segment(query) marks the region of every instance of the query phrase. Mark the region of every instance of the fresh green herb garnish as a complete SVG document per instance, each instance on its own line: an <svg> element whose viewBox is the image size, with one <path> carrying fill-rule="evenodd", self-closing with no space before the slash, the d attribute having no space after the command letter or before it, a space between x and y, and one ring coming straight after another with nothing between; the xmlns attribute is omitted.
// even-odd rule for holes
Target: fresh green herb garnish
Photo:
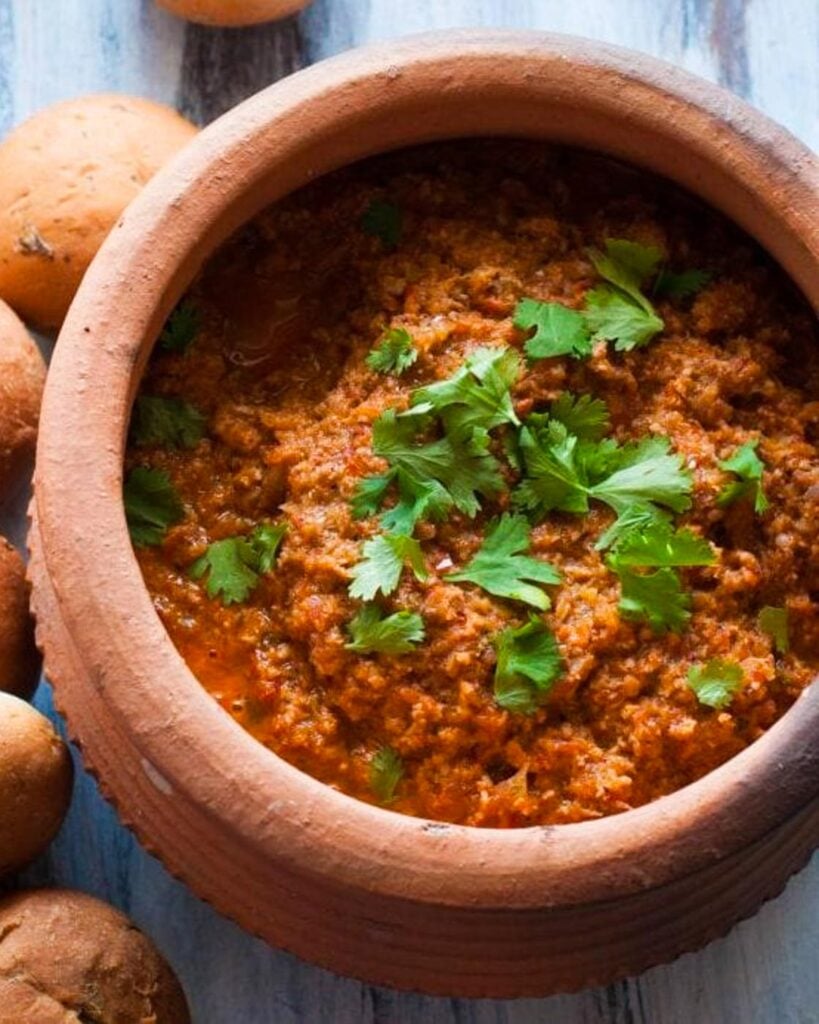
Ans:
<svg viewBox="0 0 819 1024"><path fill-rule="evenodd" d="M787 607L764 606L760 611L757 620L760 629L772 637L776 651L783 654L789 652L789 619Z"/></svg>
<svg viewBox="0 0 819 1024"><path fill-rule="evenodd" d="M646 345L663 329L664 323L655 313L647 310L616 288L604 285L591 290L586 297L586 321L594 341L614 341L616 351L626 351Z"/></svg>
<svg viewBox="0 0 819 1024"><path fill-rule="evenodd" d="M739 664L719 659L711 659L703 666L692 666L687 673L688 684L696 695L700 703L715 709L721 709L730 704L736 692L741 688L745 673Z"/></svg>
<svg viewBox="0 0 819 1024"><path fill-rule="evenodd" d="M539 587L532 584L556 585L562 580L559 573L552 565L526 555L530 545L530 527L525 517L505 514L489 526L487 534L480 549L463 570L447 575L448 580L474 583L495 596L521 601L542 610L550 606L549 596Z"/></svg>
<svg viewBox="0 0 819 1024"><path fill-rule="evenodd" d="M690 618L691 596L684 591L675 567L711 565L716 559L709 543L688 529L675 530L665 521L654 521L642 528L636 528L623 532L614 551L607 559L607 564L619 577L621 585L620 612L627 618L647 621L655 632L661 633L667 630L679 632ZM649 574L634 570L652 568L659 570Z"/></svg>
<svg viewBox="0 0 819 1024"><path fill-rule="evenodd" d="M382 804L390 804L394 799L396 789L404 773L404 766L401 758L391 746L381 747L373 756L370 765L370 785L373 792Z"/></svg>
<svg viewBox="0 0 819 1024"><path fill-rule="evenodd" d="M618 575L621 586L620 612L627 619L647 621L655 633L660 634L667 631L680 632L686 625L690 617L691 596L683 590L679 575L671 568L665 567L648 574L637 573L634 569L619 562L616 553L607 559L608 566Z"/></svg>
<svg viewBox="0 0 819 1024"><path fill-rule="evenodd" d="M194 562L190 569L190 576L197 581L207 575L206 590L209 597L220 596L225 605L244 602L257 585L261 574L270 571L276 561L278 550L287 528L287 524L261 524L248 536L231 537L211 543L204 554Z"/></svg>
<svg viewBox="0 0 819 1024"><path fill-rule="evenodd" d="M379 342L368 355L365 360L367 366L374 371L384 374L400 375L415 363L419 354L414 347L412 337L407 330L401 327L387 329Z"/></svg>
<svg viewBox="0 0 819 1024"><path fill-rule="evenodd" d="M415 646L423 641L425 633L423 621L419 614L404 610L385 616L377 604L365 604L347 626L352 640L345 645L348 649L361 653L376 652L390 654L402 654L410 652Z"/></svg>
<svg viewBox="0 0 819 1024"><path fill-rule="evenodd" d="M194 448L204 435L207 420L194 406L180 399L155 396L140 396L136 400L132 422L132 434L134 442L138 445L163 445L186 448Z"/></svg>
<svg viewBox="0 0 819 1024"><path fill-rule="evenodd" d="M600 536L595 545L595 550L605 550L616 545L624 538L633 532L641 532L653 525L660 524L669 525L672 517L666 510L655 505L637 502L625 506L616 519Z"/></svg>
<svg viewBox="0 0 819 1024"><path fill-rule="evenodd" d="M518 628L508 628L499 633L494 640L497 656L494 686L494 696L498 705L512 712L530 714L534 712L562 673L563 665L557 642L548 627L538 617L532 616L526 624Z"/></svg>
<svg viewBox="0 0 819 1024"><path fill-rule="evenodd" d="M662 259L662 250L654 246L646 245L625 239L606 239L605 244L605 251L592 250L590 254L596 270L605 280L619 289L647 311L652 312L651 304L642 291L645 284L655 273Z"/></svg>
<svg viewBox="0 0 819 1024"><path fill-rule="evenodd" d="M403 216L400 208L391 203L381 200L372 200L362 215L361 223L362 230L368 235L379 238L386 249L394 249L399 243L403 228Z"/></svg>
<svg viewBox="0 0 819 1024"><path fill-rule="evenodd" d="M123 494L126 518L131 540L135 546L141 547L161 544L168 528L181 520L184 515L184 507L166 471L137 466L130 473L124 485Z"/></svg>
<svg viewBox="0 0 819 1024"><path fill-rule="evenodd" d="M406 535L380 535L365 542L362 549L363 559L351 570L352 580L348 589L351 597L370 600L380 591L385 597L397 588L405 562L409 564L417 579L422 580L428 578L422 551L418 541Z"/></svg>
<svg viewBox="0 0 819 1024"><path fill-rule="evenodd" d="M577 396L566 391L550 404L549 417L562 423L570 433L584 440L599 441L607 434L611 427L608 409L605 402L585 394Z"/></svg>
<svg viewBox="0 0 819 1024"><path fill-rule="evenodd" d="M692 269L676 273L663 268L657 276L652 291L653 295L660 298L681 299L688 298L702 289L711 279L711 274L707 271L699 269Z"/></svg>
<svg viewBox="0 0 819 1024"><path fill-rule="evenodd" d="M535 330L525 344L525 351L529 359L533 360L568 355L578 359L588 357L592 352L591 338L583 313L554 302L542 302L529 298L524 298L517 304L514 314L514 326L521 331Z"/></svg>
<svg viewBox="0 0 819 1024"><path fill-rule="evenodd" d="M654 274L662 256L660 249L621 239L607 239L604 252L592 251L591 257L598 272L608 283L591 290L587 295L585 316L593 341L614 340L616 350L624 351L645 345L664 328L663 322L642 290L647 280Z"/></svg>
<svg viewBox="0 0 819 1024"><path fill-rule="evenodd" d="M769 505L763 489L762 479L765 466L755 452L759 442L755 439L740 446L731 457L718 463L720 469L734 474L738 479L729 483L723 488L718 497L718 505L723 506L729 505L738 500L745 499L752 501L756 514L763 514Z"/></svg>
<svg viewBox="0 0 819 1024"><path fill-rule="evenodd" d="M631 531L623 536L616 549L616 558L619 565L629 567L675 567L712 565L716 559L709 542L689 529L673 529L668 523L654 522L642 529Z"/></svg>
<svg viewBox="0 0 819 1024"><path fill-rule="evenodd" d="M177 306L169 317L160 336L159 343L160 348L168 352L183 353L195 339L200 329L200 316L196 307L187 300L183 300Z"/></svg>
<svg viewBox="0 0 819 1024"><path fill-rule="evenodd" d="M544 427L524 425L520 433L520 446L527 474L513 495L513 501L519 507L540 516L554 509L581 514L588 512L590 497L605 502L619 514L633 514L634 506L646 507L659 504L679 513L690 507L691 475L683 466L682 456L669 453L670 443L666 438L651 437L621 446L611 439L591 441L569 434L564 424L551 419Z"/></svg>
<svg viewBox="0 0 819 1024"><path fill-rule="evenodd" d="M467 357L463 365L450 378L415 390L411 398L412 412L419 416L431 412L437 413L443 421L447 434L465 438L474 430L489 431L506 423L519 426L519 420L513 408L511 390L520 373L520 357L513 348L479 347Z"/></svg>

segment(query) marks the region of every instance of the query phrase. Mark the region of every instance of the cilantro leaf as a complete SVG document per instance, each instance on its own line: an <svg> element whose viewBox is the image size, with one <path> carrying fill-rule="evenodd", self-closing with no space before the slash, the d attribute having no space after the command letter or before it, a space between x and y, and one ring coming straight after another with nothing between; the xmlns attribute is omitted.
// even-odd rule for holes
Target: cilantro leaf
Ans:
<svg viewBox="0 0 819 1024"><path fill-rule="evenodd" d="M391 203L381 200L372 200L361 217L361 227L365 234L379 238L387 250L396 248L400 240L403 228L403 215L400 208Z"/></svg>
<svg viewBox="0 0 819 1024"><path fill-rule="evenodd" d="M581 514L588 511L588 487L582 465L577 458L578 437L569 434L562 423L551 421L543 428L524 425L519 434L519 447L527 475L518 486L513 495L513 503L518 507L542 516L549 511L557 510Z"/></svg>
<svg viewBox="0 0 819 1024"><path fill-rule="evenodd" d="M396 476L396 470L390 470L385 473L365 477L359 480L351 501L351 506L353 518L359 520L376 514L382 505L386 492Z"/></svg>
<svg viewBox="0 0 819 1024"><path fill-rule="evenodd" d="M541 588L528 581L549 585L556 585L562 580L559 572L551 565L525 554L530 545L530 526L524 517L505 514L499 519L490 524L481 548L464 569L448 575L447 580L472 582L493 595L521 601L542 610L548 609L550 603L549 598Z"/></svg>
<svg viewBox="0 0 819 1024"><path fill-rule="evenodd" d="M738 479L726 484L717 498L719 506L727 506L738 500L745 499L752 501L755 513L762 514L768 507L768 501L763 488L762 479L765 466L755 452L760 441L754 439L740 446L729 458L718 463L720 469L735 475Z"/></svg>
<svg viewBox="0 0 819 1024"><path fill-rule="evenodd" d="M402 610L385 617L377 604L365 604L347 626L352 640L344 646L348 649L361 653L376 652L390 654L406 654L423 641L425 632L422 617L416 613Z"/></svg>
<svg viewBox="0 0 819 1024"><path fill-rule="evenodd" d="M783 654L789 652L789 619L787 607L764 606L759 612L757 621L760 629L772 637L776 651Z"/></svg>
<svg viewBox="0 0 819 1024"><path fill-rule="evenodd" d="M625 239L606 239L604 253L593 249L590 254L596 270L602 277L628 296L648 313L653 313L653 307L641 290L646 281L653 276L662 258L662 250L654 246L647 246Z"/></svg>
<svg viewBox="0 0 819 1024"><path fill-rule="evenodd" d="M608 409L604 401L592 398L589 394L577 395L565 391L557 399L552 402L549 408L549 416L563 424L569 433L582 439L596 441L602 439L609 431L611 426Z"/></svg>
<svg viewBox="0 0 819 1024"><path fill-rule="evenodd" d="M447 433L463 436L473 429L490 430L505 423L520 425L512 403L511 389L520 372L520 359L515 349L485 346L475 350L452 377L418 389L413 392L411 402L414 412L419 415L434 411L442 417Z"/></svg>
<svg viewBox="0 0 819 1024"><path fill-rule="evenodd" d="M198 334L201 326L199 312L195 306L187 300L183 300L176 307L170 315L160 336L159 343L160 348L166 351L180 354L186 351Z"/></svg>
<svg viewBox="0 0 819 1024"><path fill-rule="evenodd" d="M404 773L403 761L396 751L392 747L386 746L381 748L373 755L370 765L370 785L373 792L382 804L389 804L394 800L396 789Z"/></svg>
<svg viewBox="0 0 819 1024"><path fill-rule="evenodd" d="M431 480L425 481L419 480L400 468L396 473L399 497L395 505L382 513L380 519L382 527L389 533L411 535L418 521L424 519L439 521L445 518L453 505L453 499L447 490L437 481Z"/></svg>
<svg viewBox="0 0 819 1024"><path fill-rule="evenodd" d="M380 535L365 542L362 549L363 559L351 570L352 580L348 588L350 597L371 600L379 591L386 596L397 588L405 562L409 564L417 579L424 580L428 575L419 541L405 535Z"/></svg>
<svg viewBox="0 0 819 1024"><path fill-rule="evenodd" d="M711 659L703 666L691 666L687 674L687 681L700 703L715 709L721 709L730 704L736 692L741 688L744 678L744 671L739 664L719 659Z"/></svg>
<svg viewBox="0 0 819 1024"><path fill-rule="evenodd" d="M641 574L619 561L617 554L608 556L607 564L618 575L621 586L620 612L627 619L647 621L655 633L660 634L668 631L679 632L684 628L690 617L691 596L682 589L679 576L672 568L663 567L650 574Z"/></svg>
<svg viewBox="0 0 819 1024"><path fill-rule="evenodd" d="M255 554L257 572L266 573L272 569L277 560L279 548L288 530L288 525L285 521L277 524L269 523L258 524L250 536L250 542Z"/></svg>
<svg viewBox="0 0 819 1024"><path fill-rule="evenodd" d="M619 515L638 506L644 509L653 504L662 505L680 513L690 507L691 474L683 469L682 456L669 454L670 442L666 438L651 437L619 447L613 440L589 441L569 434L564 424L554 420L539 428L537 417L529 417L520 434L519 444L527 474L514 493L513 500L518 507L541 515L553 509L580 514L587 512L589 497L608 503Z"/></svg>
<svg viewBox="0 0 819 1024"><path fill-rule="evenodd" d="M616 351L626 351L646 345L663 329L664 323L652 310L633 300L618 289L607 285L602 285L593 289L587 294L585 316L588 327L592 334L592 341L614 341Z"/></svg>
<svg viewBox="0 0 819 1024"><path fill-rule="evenodd" d="M418 353L414 347L412 337L407 330L401 327L387 329L378 344L368 355L365 360L366 365L371 369L379 373L400 375L417 361Z"/></svg>
<svg viewBox="0 0 819 1024"><path fill-rule="evenodd" d="M231 537L211 543L204 554L194 562L189 571L192 579L199 580L207 575L206 590L209 597L214 598L220 596L225 605L244 602L258 583L258 574L253 567L256 558L252 545L245 537Z"/></svg>
<svg viewBox="0 0 819 1024"><path fill-rule="evenodd" d="M639 532L655 524L669 524L671 520L670 514L657 506L650 503L635 502L624 507L616 519L600 536L595 545L595 550L604 550L615 545L624 537L634 531Z"/></svg>
<svg viewBox="0 0 819 1024"><path fill-rule="evenodd" d="M518 628L508 628L499 633L494 640L497 656L494 684L495 701L500 706L512 712L532 715L563 671L563 663L557 642L547 625L535 616L531 616L526 624Z"/></svg>
<svg viewBox="0 0 819 1024"><path fill-rule="evenodd" d="M692 269L676 273L663 268L657 276L652 291L655 296L677 300L688 298L702 289L711 279L712 275L707 271L700 269Z"/></svg>
<svg viewBox="0 0 819 1024"><path fill-rule="evenodd" d="M184 515L184 507L166 471L137 466L130 473L124 485L123 494L126 519L132 542L137 548L162 544L167 529L181 520Z"/></svg>
<svg viewBox="0 0 819 1024"><path fill-rule="evenodd" d="M609 461L617 468L604 478L590 487L588 494L607 503L619 513L630 505L650 502L664 506L675 512L683 512L691 507L692 474L684 466L682 455L669 453L671 443L667 438L652 436L620 447Z"/></svg>
<svg viewBox="0 0 819 1024"><path fill-rule="evenodd" d="M194 406L180 399L155 396L141 396L136 399L132 423L132 434L134 442L138 445L166 445L175 447L194 448L205 434L206 418Z"/></svg>
<svg viewBox="0 0 819 1024"><path fill-rule="evenodd" d="M535 330L524 345L526 354L532 360L568 355L577 358L588 357L593 351L589 332L583 313L555 302L542 302L529 298L524 298L517 304L514 314L514 326L521 331Z"/></svg>
<svg viewBox="0 0 819 1024"><path fill-rule="evenodd" d="M635 530L624 535L616 547L616 560L620 566L661 567L700 566L714 564L715 556L709 542L689 529L674 529L667 523L655 521L641 530Z"/></svg>
<svg viewBox="0 0 819 1024"><path fill-rule="evenodd" d="M373 450L395 469L402 498L410 510L409 518L418 517L417 503L419 492L427 502L433 501L436 511L440 513L449 501L471 518L480 508L478 496L491 497L501 492L504 486L497 461L488 451L488 433L475 429L469 434L447 435L440 439L420 444L416 443L417 424L414 417L405 418L396 416L395 410L388 409L373 424Z"/></svg>
<svg viewBox="0 0 819 1024"><path fill-rule="evenodd" d="M206 592L210 598L220 596L225 605L244 602L257 585L261 574L269 572L275 564L279 548L287 530L287 523L264 523L257 526L249 536L239 536L227 538L211 543L204 554L194 562L189 571L191 577L198 581L207 575Z"/></svg>

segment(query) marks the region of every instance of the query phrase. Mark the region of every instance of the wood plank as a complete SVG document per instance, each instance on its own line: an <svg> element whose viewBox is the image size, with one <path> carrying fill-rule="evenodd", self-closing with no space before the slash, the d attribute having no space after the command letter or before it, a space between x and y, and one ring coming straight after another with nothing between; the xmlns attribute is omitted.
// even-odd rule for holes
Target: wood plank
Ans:
<svg viewBox="0 0 819 1024"><path fill-rule="evenodd" d="M201 123L297 67L363 42L431 29L465 25L529 27L586 35L654 53L738 91L814 145L819 142L819 4L769 0L467 0L318 0L297 19L249 30L219 32L188 25L159 11L149 0L0 0L0 132L48 102L85 92L115 90L144 94L176 105ZM138 846L100 797L92 779L80 773L69 821L48 855L27 874L26 881L74 885L113 901L131 914L160 944L177 968L191 996L197 1024L314 1024L536 1024L809 1024L819 1021L819 973L815 969L819 929L819 859L790 883L786 894L708 949L609 988L543 1000L502 1002L437 999L395 993L333 976L263 945L201 903ZM22 515L0 526L21 535ZM50 694L42 687L37 702L50 711Z"/></svg>

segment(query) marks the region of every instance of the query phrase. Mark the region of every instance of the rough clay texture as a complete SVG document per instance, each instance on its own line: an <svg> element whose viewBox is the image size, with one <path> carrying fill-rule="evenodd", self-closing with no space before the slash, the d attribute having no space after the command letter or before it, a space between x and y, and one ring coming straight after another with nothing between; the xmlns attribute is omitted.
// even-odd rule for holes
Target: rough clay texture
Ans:
<svg viewBox="0 0 819 1024"><path fill-rule="evenodd" d="M17 893L0 902L0 1024L61 1024L75 1021L84 1024L189 1024L190 1017L183 991L169 966L150 941L127 918L112 907L85 894L63 890L38 890Z"/></svg>
<svg viewBox="0 0 819 1024"><path fill-rule="evenodd" d="M70 801L73 778L73 768L68 749L47 718L20 699L9 694L0 693L0 876L29 863L49 844L61 825Z"/></svg>
<svg viewBox="0 0 819 1024"><path fill-rule="evenodd" d="M4 538L0 536L0 689L27 699L33 692L39 677L41 659L35 644L34 633L34 622L29 609L29 585L25 577L25 566L19 554Z"/></svg>
<svg viewBox="0 0 819 1024"><path fill-rule="evenodd" d="M12 132L0 146L0 295L28 322L45 331L59 328L86 268L125 207L162 165L196 133L196 128L168 107L143 99L114 95L98 95L65 102L42 110Z"/></svg>
<svg viewBox="0 0 819 1024"><path fill-rule="evenodd" d="M45 363L37 347L14 312L0 299L0 507L18 492L33 459L37 433L37 424L46 373ZM0 171L0 194L3 189L2 171ZM0 222L6 214L3 210L0 214Z"/></svg>
<svg viewBox="0 0 819 1024"><path fill-rule="evenodd" d="M544 994L611 980L695 948L759 905L802 863L817 840L819 690L812 686L765 736L705 778L658 802L598 821L500 832L427 822L351 800L279 761L235 725L203 692L179 658L151 606L128 543L119 492L122 442L137 369L164 315L217 241L269 203L319 173L382 149L460 133L549 137L608 152L666 174L728 213L766 245L818 307L817 161L804 147L735 98L689 75L630 52L547 34L472 31L405 40L335 58L279 83L212 127L135 201L85 281L57 348L41 429L31 573L47 662L70 727L124 818L176 874L246 928L313 961L372 981L449 994L506 996ZM104 344L89 346L88 325L104 325ZM145 761L171 785L160 790L145 772Z"/></svg>
<svg viewBox="0 0 819 1024"><path fill-rule="evenodd" d="M246 26L283 18L300 10L307 5L308 0L247 0L239 4L234 0L157 0L159 5L174 14L185 19L207 25L229 27Z"/></svg>

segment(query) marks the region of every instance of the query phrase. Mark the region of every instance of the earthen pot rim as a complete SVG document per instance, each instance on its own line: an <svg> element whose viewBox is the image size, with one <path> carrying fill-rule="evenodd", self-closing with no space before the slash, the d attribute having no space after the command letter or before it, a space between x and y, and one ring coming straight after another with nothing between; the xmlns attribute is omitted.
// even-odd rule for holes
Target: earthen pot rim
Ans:
<svg viewBox="0 0 819 1024"><path fill-rule="evenodd" d="M139 755L148 778L161 793L207 810L214 830L290 869L346 887L421 902L515 908L607 900L669 881L732 854L793 817L819 790L819 688L814 684L763 738L700 781L644 807L595 822L504 831L453 826L416 819L356 801L300 773L252 739L208 696L178 655L152 606L131 549L121 501L122 453L130 405L152 344L170 310L214 246L271 201L316 176L358 158L416 142L466 135L527 136L599 149L670 177L729 214L776 256L816 308L819 304L819 166L815 157L785 131L729 93L662 62L611 46L546 33L491 30L429 34L347 53L299 72L250 99L202 132L127 210L91 267L60 334L44 398L33 509L42 563L33 570L35 588L53 587L75 659ZM79 711L69 708L69 730L80 739L93 765L96 739ZM120 804L127 803L128 780L111 777L106 783Z"/></svg>

